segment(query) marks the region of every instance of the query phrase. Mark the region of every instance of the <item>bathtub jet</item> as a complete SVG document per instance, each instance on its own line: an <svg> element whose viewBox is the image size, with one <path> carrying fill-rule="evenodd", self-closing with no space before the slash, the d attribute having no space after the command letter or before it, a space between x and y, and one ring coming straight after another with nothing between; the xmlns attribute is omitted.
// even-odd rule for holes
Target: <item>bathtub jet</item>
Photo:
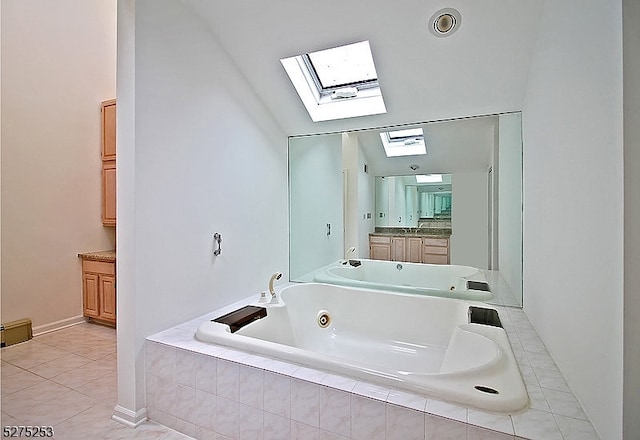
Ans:
<svg viewBox="0 0 640 440"><path fill-rule="evenodd" d="M197 329L196 337L201 341L224 345L265 355L366 381L493 412L514 413L526 407L529 398L507 337L496 311L481 303L315 283L290 285L280 292L280 305L266 307L266 315L251 321L231 334L230 326L208 320Z"/></svg>

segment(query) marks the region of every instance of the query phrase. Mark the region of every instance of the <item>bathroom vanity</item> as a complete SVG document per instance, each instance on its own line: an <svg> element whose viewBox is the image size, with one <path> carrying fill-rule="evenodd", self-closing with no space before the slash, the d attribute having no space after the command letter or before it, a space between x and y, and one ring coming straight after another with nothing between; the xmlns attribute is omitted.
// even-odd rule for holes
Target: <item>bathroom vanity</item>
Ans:
<svg viewBox="0 0 640 440"><path fill-rule="evenodd" d="M384 230L369 234L370 259L435 264L450 264L449 242L450 229L439 229L426 232L422 229L416 228L406 228L395 231Z"/></svg>
<svg viewBox="0 0 640 440"><path fill-rule="evenodd" d="M116 322L116 256L115 251L98 251L100 252L81 253L77 255L82 259L82 275L83 315L89 320L94 320L101 323L115 326Z"/></svg>

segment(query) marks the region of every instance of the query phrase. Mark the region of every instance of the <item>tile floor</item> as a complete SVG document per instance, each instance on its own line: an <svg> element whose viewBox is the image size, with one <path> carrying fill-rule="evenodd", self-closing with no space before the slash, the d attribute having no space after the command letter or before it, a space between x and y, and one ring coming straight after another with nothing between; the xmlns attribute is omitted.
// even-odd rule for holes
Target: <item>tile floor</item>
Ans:
<svg viewBox="0 0 640 440"><path fill-rule="evenodd" d="M111 419L117 396L116 375L116 329L94 324L82 323L77 325L35 337L30 341L2 348L0 357L1 419L2 426L53 426L54 438L66 440L105 439L175 440L190 439L185 436L156 423L148 422L133 430Z"/></svg>

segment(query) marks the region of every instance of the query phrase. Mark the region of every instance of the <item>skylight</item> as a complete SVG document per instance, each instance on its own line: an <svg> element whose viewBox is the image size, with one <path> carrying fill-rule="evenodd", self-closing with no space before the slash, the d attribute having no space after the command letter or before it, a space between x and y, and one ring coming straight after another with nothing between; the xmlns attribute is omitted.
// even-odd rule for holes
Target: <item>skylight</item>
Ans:
<svg viewBox="0 0 640 440"><path fill-rule="evenodd" d="M423 130L420 128L415 129L406 129L379 133L385 150L386 157L408 156L415 155L422 155L426 154L426 146L424 140Z"/></svg>
<svg viewBox="0 0 640 440"><path fill-rule="evenodd" d="M439 183L443 182L442 175L443 174L430 174L426 175L416 175L416 182L419 183Z"/></svg>
<svg viewBox="0 0 640 440"><path fill-rule="evenodd" d="M308 59L318 79L320 87L325 90L331 88L357 85L362 85L373 82L377 82L377 75L370 48L368 41L348 45L307 54Z"/></svg>
<svg viewBox="0 0 640 440"><path fill-rule="evenodd" d="M300 55L280 60L295 88L314 122L385 113L386 109L379 86L373 58L368 40L348 45Z"/></svg>

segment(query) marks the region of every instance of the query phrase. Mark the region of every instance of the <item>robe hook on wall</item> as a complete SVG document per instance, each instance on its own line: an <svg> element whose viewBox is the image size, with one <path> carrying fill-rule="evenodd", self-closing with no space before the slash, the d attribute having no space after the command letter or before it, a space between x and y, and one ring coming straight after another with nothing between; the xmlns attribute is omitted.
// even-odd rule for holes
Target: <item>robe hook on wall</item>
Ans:
<svg viewBox="0 0 640 440"><path fill-rule="evenodd" d="M217 233L215 233L213 237L216 243L217 247L213 252L214 255L217 256L221 254L221 246L222 238L221 234Z"/></svg>

